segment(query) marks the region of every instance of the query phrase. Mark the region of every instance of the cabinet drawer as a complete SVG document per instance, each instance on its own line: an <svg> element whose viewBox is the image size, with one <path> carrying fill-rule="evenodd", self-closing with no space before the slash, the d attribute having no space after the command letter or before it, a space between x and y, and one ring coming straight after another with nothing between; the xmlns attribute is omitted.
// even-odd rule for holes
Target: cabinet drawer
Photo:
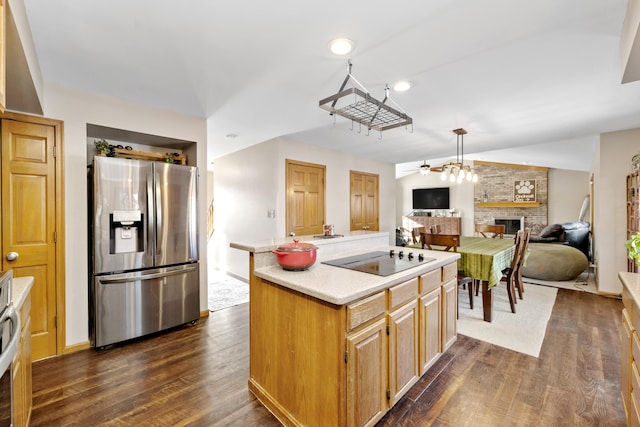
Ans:
<svg viewBox="0 0 640 427"><path fill-rule="evenodd" d="M389 310L403 303L413 299L417 299L418 295L418 277L415 278L395 286L389 289Z"/></svg>
<svg viewBox="0 0 640 427"><path fill-rule="evenodd" d="M421 276L420 283L420 287L419 292L421 296L437 288L441 285L441 278L442 274L440 268L435 270L427 273Z"/></svg>
<svg viewBox="0 0 640 427"><path fill-rule="evenodd" d="M350 331L380 316L385 313L386 305L385 292L382 291L378 293L355 302L351 303L346 306L347 316L347 331Z"/></svg>
<svg viewBox="0 0 640 427"><path fill-rule="evenodd" d="M442 268L442 282L444 283L449 281L455 278L457 278L457 262L455 262L450 264L443 267Z"/></svg>

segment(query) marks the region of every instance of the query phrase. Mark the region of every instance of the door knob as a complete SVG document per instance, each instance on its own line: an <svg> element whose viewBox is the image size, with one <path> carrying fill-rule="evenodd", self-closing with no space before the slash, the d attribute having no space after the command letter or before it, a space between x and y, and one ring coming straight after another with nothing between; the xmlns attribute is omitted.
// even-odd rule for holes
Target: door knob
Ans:
<svg viewBox="0 0 640 427"><path fill-rule="evenodd" d="M16 260L19 256L20 255L16 252L9 252L8 254L7 252L6 258L8 261L12 261Z"/></svg>

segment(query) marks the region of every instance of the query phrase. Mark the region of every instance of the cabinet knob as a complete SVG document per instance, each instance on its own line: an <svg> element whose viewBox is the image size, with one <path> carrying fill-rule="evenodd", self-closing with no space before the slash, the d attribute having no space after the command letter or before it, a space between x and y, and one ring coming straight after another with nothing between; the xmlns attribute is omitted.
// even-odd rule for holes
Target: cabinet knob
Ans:
<svg viewBox="0 0 640 427"><path fill-rule="evenodd" d="M8 261L12 261L16 260L19 256L20 255L16 252L10 252L6 254L6 258Z"/></svg>

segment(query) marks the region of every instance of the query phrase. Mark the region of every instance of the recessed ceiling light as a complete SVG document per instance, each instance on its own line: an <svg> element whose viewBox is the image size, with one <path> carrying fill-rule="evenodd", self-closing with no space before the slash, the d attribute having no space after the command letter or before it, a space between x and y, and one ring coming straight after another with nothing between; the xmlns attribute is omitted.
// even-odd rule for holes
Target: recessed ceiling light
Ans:
<svg viewBox="0 0 640 427"><path fill-rule="evenodd" d="M334 40L329 43L329 47L332 53L338 55L345 55L352 51L353 46L353 42L351 40L344 38L339 38Z"/></svg>
<svg viewBox="0 0 640 427"><path fill-rule="evenodd" d="M395 83L393 87L394 91L401 92L406 91L410 89L412 85L409 81L402 80Z"/></svg>

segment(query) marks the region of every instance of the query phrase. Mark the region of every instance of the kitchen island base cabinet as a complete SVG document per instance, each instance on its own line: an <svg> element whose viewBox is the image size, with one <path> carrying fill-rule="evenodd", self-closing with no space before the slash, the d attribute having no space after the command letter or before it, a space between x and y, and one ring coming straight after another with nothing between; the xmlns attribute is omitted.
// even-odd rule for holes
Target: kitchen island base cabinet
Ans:
<svg viewBox="0 0 640 427"><path fill-rule="evenodd" d="M286 426L372 426L410 389L455 338L455 306L452 319L444 319L444 315L452 311L442 306L445 301L455 301L448 287L457 273L456 262L343 305L335 305L252 275L250 281L250 367L249 390Z"/></svg>
<svg viewBox="0 0 640 427"><path fill-rule="evenodd" d="M620 336L621 340L620 359L620 392L628 426L640 426L640 372L639 368L640 360L640 275L636 273L622 272L618 274L623 286L622 299L624 307L622 311Z"/></svg>
<svg viewBox="0 0 640 427"><path fill-rule="evenodd" d="M19 309L20 329L20 339L17 352L12 366L13 370L13 394L14 426L19 427L28 426L30 421L32 406L32 367L31 336L31 320L30 316L31 302L30 296L27 296L23 304Z"/></svg>

